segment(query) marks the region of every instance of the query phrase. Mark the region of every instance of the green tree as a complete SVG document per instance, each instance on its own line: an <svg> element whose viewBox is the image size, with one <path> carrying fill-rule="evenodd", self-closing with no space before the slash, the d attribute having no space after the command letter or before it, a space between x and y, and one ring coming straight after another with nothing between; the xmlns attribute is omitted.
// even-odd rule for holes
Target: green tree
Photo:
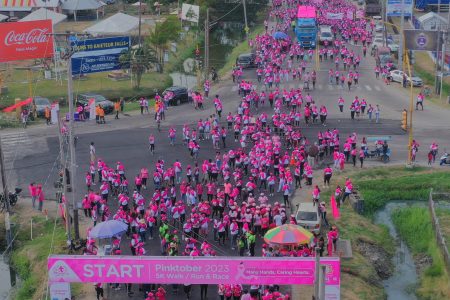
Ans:
<svg viewBox="0 0 450 300"><path fill-rule="evenodd" d="M143 47L135 49L131 49L128 51L123 53L119 58L121 64L123 69L131 69L132 75L134 79L134 87L139 90L143 73L154 66L158 66L159 63L154 50L146 45L143 46Z"/></svg>
<svg viewBox="0 0 450 300"><path fill-rule="evenodd" d="M178 40L179 36L180 27L177 18L169 17L162 23L157 23L154 28L154 30L147 39L146 41L150 46L151 48L155 49L156 54L160 67L159 72L163 72L164 60L164 51L167 50L169 42Z"/></svg>

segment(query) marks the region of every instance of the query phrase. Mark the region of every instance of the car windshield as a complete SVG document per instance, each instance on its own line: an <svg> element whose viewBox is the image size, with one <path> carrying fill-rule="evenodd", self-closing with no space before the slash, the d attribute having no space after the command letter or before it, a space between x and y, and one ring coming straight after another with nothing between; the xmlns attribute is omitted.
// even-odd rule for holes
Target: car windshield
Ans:
<svg viewBox="0 0 450 300"><path fill-rule="evenodd" d="M331 33L327 32L323 32L322 35L324 37L331 37Z"/></svg>
<svg viewBox="0 0 450 300"><path fill-rule="evenodd" d="M297 216L298 220L303 221L317 221L317 213L313 212L306 212L300 211Z"/></svg>
<svg viewBox="0 0 450 300"><path fill-rule="evenodd" d="M300 27L300 32L309 33L315 32L316 28L315 30L315 27Z"/></svg>
<svg viewBox="0 0 450 300"><path fill-rule="evenodd" d="M35 104L38 105L50 105L49 100L44 98L36 98L35 100Z"/></svg>
<svg viewBox="0 0 450 300"><path fill-rule="evenodd" d="M91 96L87 96L88 99L94 98L96 103L104 101L106 101L106 98L100 95L93 95Z"/></svg>

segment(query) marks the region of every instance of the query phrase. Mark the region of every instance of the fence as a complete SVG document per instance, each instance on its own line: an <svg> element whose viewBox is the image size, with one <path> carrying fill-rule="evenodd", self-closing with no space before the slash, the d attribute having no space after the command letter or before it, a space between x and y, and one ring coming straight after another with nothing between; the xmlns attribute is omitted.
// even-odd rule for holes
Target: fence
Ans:
<svg viewBox="0 0 450 300"><path fill-rule="evenodd" d="M436 215L435 208L435 204L433 200L433 191L431 188L429 198L429 207L432 219L432 225L434 229L436 236L437 243L443 255L444 259L448 272L450 272L450 254L446 244L445 237L444 237L439 224L439 220ZM446 195L447 197L450 195Z"/></svg>

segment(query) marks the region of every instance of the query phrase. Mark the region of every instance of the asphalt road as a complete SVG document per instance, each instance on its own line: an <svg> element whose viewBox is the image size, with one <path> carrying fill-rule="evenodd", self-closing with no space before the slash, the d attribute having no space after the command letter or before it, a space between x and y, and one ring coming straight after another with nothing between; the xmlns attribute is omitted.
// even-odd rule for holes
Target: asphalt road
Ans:
<svg viewBox="0 0 450 300"><path fill-rule="evenodd" d="M200 118L208 116L213 111L211 103L206 103L206 111L196 111L189 105L172 108L167 112L167 118L160 133L156 130L151 116L139 115L121 116L121 120L114 120L109 116L107 125L97 125L90 123L80 123L76 125L77 134L79 138L76 151L77 165L76 197L80 201L85 192L84 175L88 169L89 157L89 142L95 142L98 157L114 167L117 160L124 163L127 175L131 178L144 166L152 170L156 159L163 158L169 165L179 158L184 166L194 163L185 147L181 143L181 126L186 123L193 124ZM318 105L325 104L329 112L327 128L338 128L342 137L356 131L359 136L382 135L390 135L394 138L390 144L393 150L392 160L397 163L406 160L406 146L407 136L400 128L401 111L409 105L408 92L396 83L387 86L380 80L376 80L373 71L375 64L373 58L369 57L362 61L360 84L349 91L328 83L327 69L335 67L331 61L321 62L316 89L310 92ZM11 184L22 187L26 195L26 186L32 181L46 183L47 197L53 198L54 192L52 185L57 178L56 162L59 154L59 145L57 135L57 130L55 126L47 128L43 127L30 128L26 130L29 142L11 150L15 153L12 161ZM426 147L436 138L442 149L448 146L449 130L446 111L426 104L426 111L415 113L415 137ZM368 103L381 105L381 122L376 124L364 118L358 121L351 121L348 107L355 95L367 99ZM236 86L229 80L220 83L211 94L219 93L224 102L224 116L230 111L234 112L239 99ZM210 141L203 141L201 146L199 162L212 157L215 152ZM319 130L325 130L323 126L315 124L301 129L308 138L315 139ZM156 153L153 157L147 150L147 139L150 132L156 135ZM170 123L177 127L177 140L175 146L170 146L167 130ZM146 244L147 253L151 255L159 255L159 241L156 239ZM214 246L219 255L238 255L228 247ZM347 111L341 114L338 110L337 101L339 95L345 98ZM124 299L126 294L122 291L111 291L107 299ZM245 70L244 78L256 81L255 70ZM300 82L282 83L281 88L294 88L301 86ZM208 293L210 299L216 299L216 287L211 286ZM133 287L135 294L131 299L143 299L137 288ZM193 299L199 299L199 287L193 287ZM229 136L226 140L230 147L239 147ZM420 151L419 160L425 160L425 151ZM148 198L153 189L144 190L144 195ZM271 201L282 201L281 195L276 195ZM123 249L127 252L129 248L126 239ZM172 296L168 299L185 299L181 296ZM81 217L81 222L92 222ZM118 206L112 203L112 212ZM360 47L354 46L356 50L362 52ZM269 107L262 109L269 112Z"/></svg>

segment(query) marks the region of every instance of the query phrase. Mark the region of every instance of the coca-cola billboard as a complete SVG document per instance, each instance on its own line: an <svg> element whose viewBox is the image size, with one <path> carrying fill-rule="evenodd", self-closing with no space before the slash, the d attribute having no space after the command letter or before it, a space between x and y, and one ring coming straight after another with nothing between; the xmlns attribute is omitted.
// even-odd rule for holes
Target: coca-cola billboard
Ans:
<svg viewBox="0 0 450 300"><path fill-rule="evenodd" d="M17 60L21 60L51 57L53 54L53 33L51 20L41 20L37 21L20 22L4 23L0 23L0 62L5 62Z"/></svg>

